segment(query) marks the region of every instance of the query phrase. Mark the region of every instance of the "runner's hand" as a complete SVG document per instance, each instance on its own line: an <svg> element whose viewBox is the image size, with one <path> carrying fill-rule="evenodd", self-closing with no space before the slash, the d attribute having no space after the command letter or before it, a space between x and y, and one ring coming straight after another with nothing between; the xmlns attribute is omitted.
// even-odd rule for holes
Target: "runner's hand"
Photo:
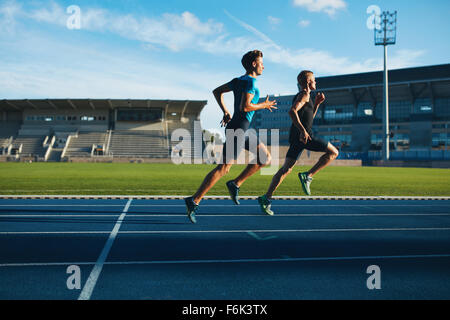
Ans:
<svg viewBox="0 0 450 320"><path fill-rule="evenodd" d="M278 103L277 102L276 100L270 101L269 100L269 95L267 95L265 103L266 105L266 109L268 109L271 113L272 111L272 109L276 109L278 108L274 106Z"/></svg>
<svg viewBox="0 0 450 320"><path fill-rule="evenodd" d="M226 112L223 117L223 118L220 123L221 127L225 127L228 123L229 122L231 121L231 117L230 113Z"/></svg>
<svg viewBox="0 0 450 320"><path fill-rule="evenodd" d="M313 140L312 139L306 130L304 132L300 133L300 137L299 138L302 143L307 144L309 140Z"/></svg>
<svg viewBox="0 0 450 320"><path fill-rule="evenodd" d="M315 101L315 105L318 105L324 102L325 100L325 95L323 93L319 92L316 96Z"/></svg>

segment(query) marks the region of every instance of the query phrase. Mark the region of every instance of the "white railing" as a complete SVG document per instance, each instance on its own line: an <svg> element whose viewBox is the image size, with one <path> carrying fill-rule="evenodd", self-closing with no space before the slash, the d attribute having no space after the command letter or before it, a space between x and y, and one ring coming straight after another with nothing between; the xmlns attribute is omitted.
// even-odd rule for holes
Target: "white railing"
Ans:
<svg viewBox="0 0 450 320"><path fill-rule="evenodd" d="M11 150L13 147L13 145L14 144L10 143L7 148L7 154L5 155L11 155Z"/></svg>
<svg viewBox="0 0 450 320"><path fill-rule="evenodd" d="M77 132L73 135L69 135L66 141L66 143L63 150L61 155L61 159L63 159L65 156L67 151L70 144L71 139L73 138L77 138L78 136L78 132Z"/></svg>
<svg viewBox="0 0 450 320"><path fill-rule="evenodd" d="M47 161L53 149L54 144L56 140L56 136L53 136L53 137L49 145L48 146L47 150L44 156L44 161Z"/></svg>
<svg viewBox="0 0 450 320"><path fill-rule="evenodd" d="M21 152L22 154L23 144L20 144L19 148L17 150L16 154L14 155L16 159L20 158Z"/></svg>
<svg viewBox="0 0 450 320"><path fill-rule="evenodd" d="M112 130L108 130L107 140L106 142L106 146L104 150L104 153L105 155L109 153L110 143L111 142Z"/></svg>
<svg viewBox="0 0 450 320"><path fill-rule="evenodd" d="M14 137L12 135L11 137L4 141L3 145L1 146L2 148L2 154L0 154L0 155L4 155L6 156L10 155L10 152L13 146L12 142L14 139Z"/></svg>

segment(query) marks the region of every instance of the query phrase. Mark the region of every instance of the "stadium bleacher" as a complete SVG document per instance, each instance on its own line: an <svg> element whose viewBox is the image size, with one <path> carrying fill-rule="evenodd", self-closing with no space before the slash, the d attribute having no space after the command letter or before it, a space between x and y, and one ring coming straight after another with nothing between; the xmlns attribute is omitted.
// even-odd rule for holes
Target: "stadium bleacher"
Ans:
<svg viewBox="0 0 450 320"><path fill-rule="evenodd" d="M67 143L68 143L65 155L63 156L67 157L91 157L93 145L104 145L106 141L107 133L105 132L78 132L78 134L70 137L72 139L67 139Z"/></svg>
<svg viewBox="0 0 450 320"><path fill-rule="evenodd" d="M0 100L0 156L3 161L55 161L86 162L137 161L141 162L170 161L172 146L170 139L172 131L181 127L187 129L193 139L194 120L198 120L201 112L207 101L131 99L19 99L7 100Z"/></svg>
<svg viewBox="0 0 450 320"><path fill-rule="evenodd" d="M156 130L150 131L137 131L130 130L126 131L112 131L111 138L108 150L108 154L114 157L124 157L147 158L168 158L169 156L168 143L167 138L163 131Z"/></svg>

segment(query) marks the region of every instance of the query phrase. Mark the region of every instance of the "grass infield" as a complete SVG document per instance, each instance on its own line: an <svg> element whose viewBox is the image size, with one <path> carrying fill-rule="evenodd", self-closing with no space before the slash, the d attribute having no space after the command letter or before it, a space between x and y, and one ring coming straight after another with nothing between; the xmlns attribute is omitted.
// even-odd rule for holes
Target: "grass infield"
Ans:
<svg viewBox="0 0 450 320"><path fill-rule="evenodd" d="M208 172L213 169L215 165L136 164L132 163L0 163L0 194L13 195L189 195L195 192ZM317 174L311 186L312 196L450 196L450 169L404 168L362 167L328 167ZM246 181L241 187L240 195L251 196L265 194L273 176L257 173ZM281 185L274 196L303 196L297 174L310 168L298 165ZM230 172L211 189L208 195L228 195L225 182L238 176L245 166L235 164Z"/></svg>
<svg viewBox="0 0 450 320"><path fill-rule="evenodd" d="M208 165L140 164L136 163L0 163L0 194L13 195L189 195L195 192L205 176L215 165ZM311 186L312 195L317 196L450 196L450 169L355 167L328 167L317 174ZM257 173L242 184L240 194L244 196L252 196L264 194L273 176ZM303 196L297 174L310 168L298 165L281 185L274 196ZM228 195L225 182L238 176L245 166L235 164L230 172L211 189L208 195Z"/></svg>

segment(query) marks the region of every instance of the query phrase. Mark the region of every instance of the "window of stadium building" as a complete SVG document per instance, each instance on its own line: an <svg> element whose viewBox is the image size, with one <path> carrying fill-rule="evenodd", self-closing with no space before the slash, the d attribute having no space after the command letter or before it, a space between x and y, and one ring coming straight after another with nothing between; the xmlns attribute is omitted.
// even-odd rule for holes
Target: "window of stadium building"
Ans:
<svg viewBox="0 0 450 320"><path fill-rule="evenodd" d="M432 136L432 147L435 149L446 149L450 148L450 133L433 133Z"/></svg>
<svg viewBox="0 0 450 320"><path fill-rule="evenodd" d="M435 112L437 117L450 117L450 98L437 98L435 101Z"/></svg>
<svg viewBox="0 0 450 320"><path fill-rule="evenodd" d="M351 120L353 116L353 112L354 108L353 105L343 105L339 106L327 106L324 112L324 120L328 122L340 122L351 121Z"/></svg>
<svg viewBox="0 0 450 320"><path fill-rule="evenodd" d="M90 122L91 121L95 121L96 119L96 117L90 116L81 116L80 119L82 121L86 121Z"/></svg>
<svg viewBox="0 0 450 320"><path fill-rule="evenodd" d="M324 140L329 141L334 145L337 147L342 148L349 146L350 146L352 138L351 135L324 135L323 138Z"/></svg>
<svg viewBox="0 0 450 320"><path fill-rule="evenodd" d="M117 113L117 120L120 121L126 121L147 122L154 122L161 121L162 117L162 109L146 109L144 110L118 110Z"/></svg>
<svg viewBox="0 0 450 320"><path fill-rule="evenodd" d="M432 107L430 99L416 99L415 103L414 104L414 113L418 114L425 113L432 113L433 110Z"/></svg>
<svg viewBox="0 0 450 320"><path fill-rule="evenodd" d="M357 109L357 117L369 117L373 115L373 108L371 103L369 102L361 102L363 103L359 103Z"/></svg>
<svg viewBox="0 0 450 320"><path fill-rule="evenodd" d="M411 112L411 106L412 106L410 101L389 101L389 119L400 121L405 121L409 120ZM377 119L381 120L383 116L383 102L378 102L376 105L375 115Z"/></svg>
<svg viewBox="0 0 450 320"><path fill-rule="evenodd" d="M391 141L393 141L395 146L400 149L405 149L409 148L410 140L409 135L407 134L403 134L399 133L401 134L395 134Z"/></svg>
<svg viewBox="0 0 450 320"><path fill-rule="evenodd" d="M389 118L393 120L407 120L410 118L411 108L411 103L408 101L390 101L389 104Z"/></svg>
<svg viewBox="0 0 450 320"><path fill-rule="evenodd" d="M382 134L372 134L371 137L371 144L374 145L381 145L382 143Z"/></svg>

